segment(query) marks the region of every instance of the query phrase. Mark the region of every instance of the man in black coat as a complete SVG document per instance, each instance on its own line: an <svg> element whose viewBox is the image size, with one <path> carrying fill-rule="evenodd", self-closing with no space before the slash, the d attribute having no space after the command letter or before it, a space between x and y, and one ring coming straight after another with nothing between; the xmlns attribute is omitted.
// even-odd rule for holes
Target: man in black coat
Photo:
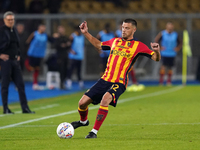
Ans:
<svg viewBox="0 0 200 150"><path fill-rule="evenodd" d="M22 110L22 113L35 113L29 109L25 92L24 84L23 80L20 66L19 62L20 58L19 43L19 38L16 30L14 26L15 19L14 17L14 13L9 11L4 14L4 21L5 25L1 27L0 28L0 55L1 75L1 92L3 107L3 113L6 114L13 114L9 108L8 107L8 89L10 81L10 79L12 79L16 86L19 94L19 97Z"/></svg>

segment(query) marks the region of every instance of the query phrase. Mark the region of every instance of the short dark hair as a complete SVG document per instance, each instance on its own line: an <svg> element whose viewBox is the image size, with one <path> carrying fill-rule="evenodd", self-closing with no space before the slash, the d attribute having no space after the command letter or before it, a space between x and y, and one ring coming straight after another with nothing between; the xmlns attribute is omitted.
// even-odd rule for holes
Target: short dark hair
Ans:
<svg viewBox="0 0 200 150"><path fill-rule="evenodd" d="M130 23L136 27L137 27L137 21L133 19L129 18L127 19L126 19L122 22L126 23Z"/></svg>

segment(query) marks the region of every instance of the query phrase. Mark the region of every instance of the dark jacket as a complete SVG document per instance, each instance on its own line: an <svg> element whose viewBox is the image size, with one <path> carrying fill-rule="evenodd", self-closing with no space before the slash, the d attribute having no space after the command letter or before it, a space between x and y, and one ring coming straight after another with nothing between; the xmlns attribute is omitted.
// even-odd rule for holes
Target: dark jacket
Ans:
<svg viewBox="0 0 200 150"><path fill-rule="evenodd" d="M7 47L9 46L10 42L10 35L6 26L4 25L0 27L0 54L4 54L4 51L5 53ZM16 35L18 42L17 41L18 51L18 55L20 55L19 46L19 37L17 31L15 27L13 27L13 31Z"/></svg>

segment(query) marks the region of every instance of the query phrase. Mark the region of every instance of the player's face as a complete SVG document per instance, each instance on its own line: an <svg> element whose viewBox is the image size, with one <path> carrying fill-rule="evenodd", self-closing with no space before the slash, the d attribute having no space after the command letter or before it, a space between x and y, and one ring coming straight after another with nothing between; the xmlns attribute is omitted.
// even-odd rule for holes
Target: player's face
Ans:
<svg viewBox="0 0 200 150"><path fill-rule="evenodd" d="M166 28L166 29L169 33L173 32L174 29L174 25L171 23L167 23Z"/></svg>
<svg viewBox="0 0 200 150"><path fill-rule="evenodd" d="M131 24L133 23L124 23L123 21L122 28L122 38L126 40L129 40L133 39L134 32L136 31L136 27Z"/></svg>
<svg viewBox="0 0 200 150"><path fill-rule="evenodd" d="M4 18L4 22L7 27L12 28L13 27L15 22L14 17L13 15L9 15Z"/></svg>
<svg viewBox="0 0 200 150"><path fill-rule="evenodd" d="M24 25L20 24L18 24L16 28L17 28L18 33L22 33L24 30Z"/></svg>
<svg viewBox="0 0 200 150"><path fill-rule="evenodd" d="M43 33L46 31L46 26L44 25L40 25L39 28L40 32Z"/></svg>
<svg viewBox="0 0 200 150"><path fill-rule="evenodd" d="M59 26L58 29L58 33L63 34L65 34L65 28L63 26Z"/></svg>

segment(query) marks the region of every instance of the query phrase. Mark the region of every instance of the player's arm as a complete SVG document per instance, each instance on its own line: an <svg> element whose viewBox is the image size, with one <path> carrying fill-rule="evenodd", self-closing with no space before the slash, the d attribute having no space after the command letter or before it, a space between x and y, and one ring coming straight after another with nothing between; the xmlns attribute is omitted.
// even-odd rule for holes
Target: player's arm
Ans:
<svg viewBox="0 0 200 150"><path fill-rule="evenodd" d="M91 35L88 31L87 23L85 20L83 23L82 22L80 26L79 26L81 31L88 40L93 46L97 48L97 51L100 51L101 49L101 41L100 41L96 38Z"/></svg>
<svg viewBox="0 0 200 150"><path fill-rule="evenodd" d="M162 33L160 31L155 38L154 41L157 43L159 43L162 36Z"/></svg>
<svg viewBox="0 0 200 150"><path fill-rule="evenodd" d="M182 48L182 41L178 36L177 41L178 44L177 47L176 46L174 50L177 52L181 50L180 49Z"/></svg>
<svg viewBox="0 0 200 150"><path fill-rule="evenodd" d="M159 43L159 45L162 39L162 33L160 31L155 38L154 41L155 43ZM161 49L160 47L161 50L165 50L165 47L162 47L160 44Z"/></svg>
<svg viewBox="0 0 200 150"><path fill-rule="evenodd" d="M30 44L30 43L34 37L34 33L31 33L27 40L26 39L26 44Z"/></svg>
<svg viewBox="0 0 200 150"><path fill-rule="evenodd" d="M151 47L154 52L151 58L152 60L156 61L160 61L161 57L160 51L160 47L158 43L151 43Z"/></svg>

